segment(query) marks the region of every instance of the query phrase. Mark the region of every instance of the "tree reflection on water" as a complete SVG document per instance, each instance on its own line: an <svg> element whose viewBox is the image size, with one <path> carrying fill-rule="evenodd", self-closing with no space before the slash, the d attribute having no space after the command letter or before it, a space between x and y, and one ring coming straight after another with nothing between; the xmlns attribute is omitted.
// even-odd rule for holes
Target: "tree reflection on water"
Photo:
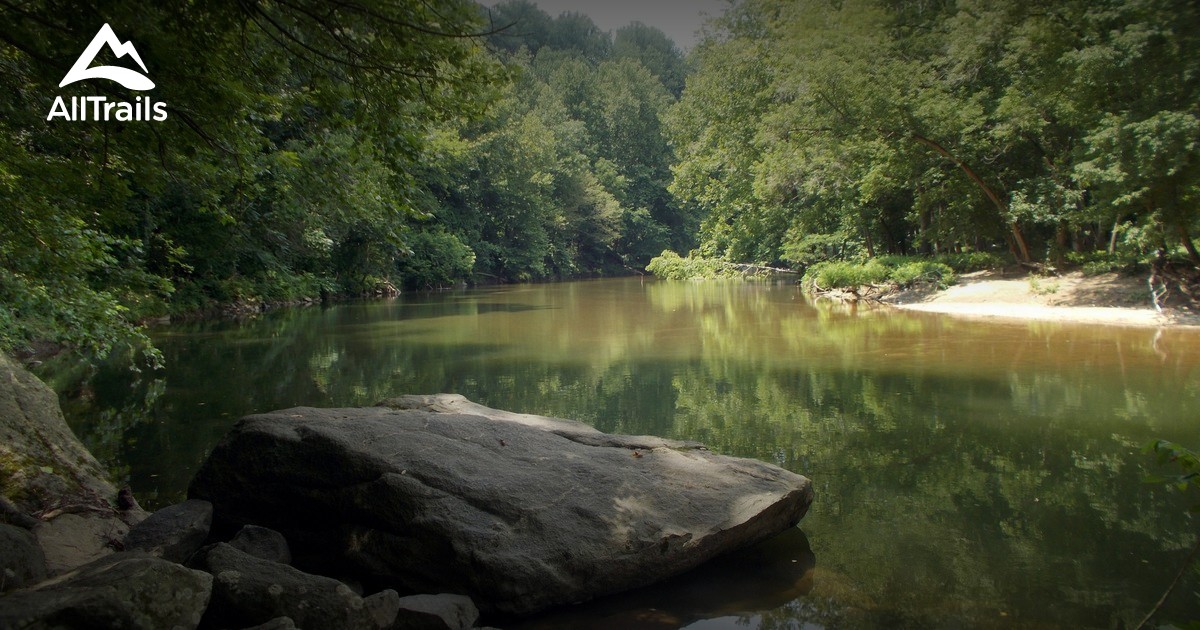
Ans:
<svg viewBox="0 0 1200 630"><path fill-rule="evenodd" d="M366 405L402 393L456 392L490 407L580 419L606 431L700 440L721 453L767 460L813 478L818 497L799 530L765 547L655 588L547 618L576 625L593 618L673 626L836 627L1110 627L1136 620L1154 602L1193 539L1195 527L1180 497L1140 481L1149 460L1137 450L1154 437L1194 444L1200 405L1200 333L1036 323L991 323L805 301L792 286L748 283L665 283L632 279L491 288L401 298L391 301L280 311L250 321L179 324L154 332L169 365L165 372L136 375L105 367L88 376L63 365L47 365L75 430L151 506L177 501L209 448L243 414L300 405L331 406ZM1164 616L1181 620L1200 617L1191 576Z"/></svg>

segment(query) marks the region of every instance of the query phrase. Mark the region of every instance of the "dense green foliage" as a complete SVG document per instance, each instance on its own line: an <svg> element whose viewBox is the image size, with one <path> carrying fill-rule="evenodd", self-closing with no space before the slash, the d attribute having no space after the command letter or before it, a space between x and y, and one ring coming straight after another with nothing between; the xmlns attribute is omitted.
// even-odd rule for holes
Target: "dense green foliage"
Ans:
<svg viewBox="0 0 1200 630"><path fill-rule="evenodd" d="M953 269L947 264L933 260L917 259L901 256L883 256L862 262L844 261L824 261L808 267L801 283L807 288L818 290L839 289L852 289L863 286L887 283L905 287L920 283L943 286L954 283L956 277Z"/></svg>
<svg viewBox="0 0 1200 630"><path fill-rule="evenodd" d="M681 257L676 252L669 250L664 250L660 255L652 259L646 269L659 278L670 280L712 279L716 278L741 276L737 270L724 261L696 256Z"/></svg>
<svg viewBox="0 0 1200 630"><path fill-rule="evenodd" d="M310 0L175 6L122 2L98 7L43 0L0 9L0 340L0 350L20 350L41 339L103 353L117 342L140 336L136 323L149 316L207 310L231 301L251 304L444 286L476 278L501 281L611 272L642 266L663 247L688 247L694 227L667 192L672 158L658 119L683 87L683 56L660 31L636 24L617 32L615 39L578 13L551 18L527 2L504 3L491 12L465 0L387 0L331 5ZM150 98L167 104L168 119L161 122L46 121L54 97L101 95L115 101L133 101L137 95L108 80L93 80L56 88L66 71L104 22L137 48L156 86ZM96 64L130 62L103 51Z"/></svg>
<svg viewBox="0 0 1200 630"><path fill-rule="evenodd" d="M924 256L961 273L1008 259L1073 263L1095 273L1173 257L1200 265L1192 236L1200 227L1200 32L1200 7L1173 0L1016 2L848 0L742 0L708 25L706 37L687 59L661 31L637 22L608 34L579 12L551 16L528 0L508 0L489 10L465 0L380 0L327 6L315 0L149 7L125 1L96 7L37 0L0 10L0 350L21 349L43 340L99 351L137 334L137 321L166 314L203 311L231 302L251 304L443 287L465 282L499 282L630 273L665 250L691 254L655 263L668 278L724 274L716 261L809 270L823 282L948 280L951 275L934 263L869 261L888 256ZM54 97L97 95L131 101L134 94L105 79L56 86L100 24L107 23L140 51L170 118L156 123L46 121Z"/></svg>
<svg viewBox="0 0 1200 630"><path fill-rule="evenodd" d="M661 130L660 115L675 101L669 90L682 64L682 56L659 31L635 24L616 33L617 47L584 16L569 13L552 19L530 3L518 0L496 6L492 23L511 26L490 38L514 79L498 90L497 101L486 119L465 121L439 135L432 144L438 156L422 179L429 183L431 222L460 237L476 254L475 272L488 279L523 280L602 273L626 273L640 268L665 247L688 247L695 226L667 192L672 154ZM643 55L661 72L671 72L671 76L659 76L638 60Z"/></svg>
<svg viewBox="0 0 1200 630"><path fill-rule="evenodd" d="M1165 440L1157 440L1148 444L1143 448L1143 452L1154 455L1160 467L1173 466L1177 468L1177 474L1165 475L1152 475L1147 477L1146 481L1152 483L1168 483L1180 491L1187 491L1195 482L1196 477L1200 474L1200 454L1182 445Z"/></svg>
<svg viewBox="0 0 1200 630"><path fill-rule="evenodd" d="M1196 203L1200 189L1200 36L1195 29L1200 10L1194 3L1165 0L1036 3L956 1L901 3L878 0L744 0L715 22L713 33L694 53L696 69L667 125L679 158L672 189L683 202L702 208L701 254L748 262L789 261L799 266L864 256L975 251L1008 251L1019 260L1060 260L1066 252L1106 251L1134 256L1183 255L1200 264L1191 237L1200 226Z"/></svg>
<svg viewBox="0 0 1200 630"><path fill-rule="evenodd" d="M139 318L235 300L275 300L372 289L394 272L396 254L404 247L404 221L426 213L415 201L422 186L411 177L431 129L449 118L480 113L499 70L470 35L483 25L473 4L453 0L434 7L419 1L357 3L332 7L313 1L298 0L286 3L172 4L116 3L101 8L48 1L27 3L0 12L3 96L0 100L0 262L0 346L11 349L40 338L103 350L131 333ZM104 22L137 48L157 86L149 95L169 108L163 122L47 121L54 96L102 95L116 101L134 101L135 94L108 80L92 80L57 89L61 77ZM120 63L104 51L99 61Z"/></svg>

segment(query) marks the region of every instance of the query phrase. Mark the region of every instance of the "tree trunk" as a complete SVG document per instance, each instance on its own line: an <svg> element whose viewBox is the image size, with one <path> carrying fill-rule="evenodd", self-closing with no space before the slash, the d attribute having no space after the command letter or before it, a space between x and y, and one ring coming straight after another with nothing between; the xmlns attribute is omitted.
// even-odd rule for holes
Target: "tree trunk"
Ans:
<svg viewBox="0 0 1200 630"><path fill-rule="evenodd" d="M1108 254L1115 254L1116 244L1119 232L1119 228L1124 215L1117 217L1113 224L1108 247Z"/></svg>
<svg viewBox="0 0 1200 630"><path fill-rule="evenodd" d="M1065 221L1060 221L1057 227L1055 237L1056 241L1055 256L1055 265L1061 268L1065 263L1065 253L1068 247L1070 236L1069 227Z"/></svg>
<svg viewBox="0 0 1200 630"><path fill-rule="evenodd" d="M943 146L935 141L913 132L910 136L915 140L932 148L937 152L955 163L981 190L997 209L1002 218L1007 219L1008 210L1006 204L992 188L972 169ZM1028 244L1018 222L1014 221L1009 221L1008 225L1011 231L1011 237L1010 248L1020 262L1030 262L1030 257Z"/></svg>
<svg viewBox="0 0 1200 630"><path fill-rule="evenodd" d="M1200 267L1200 252L1198 252L1193 242L1185 223L1179 223L1178 228L1179 236L1182 244L1188 253L1193 265Z"/></svg>
<svg viewBox="0 0 1200 630"><path fill-rule="evenodd" d="M932 222L930 216L932 211L926 208L919 216L919 250L922 255L929 256L936 252L929 236L929 229Z"/></svg>

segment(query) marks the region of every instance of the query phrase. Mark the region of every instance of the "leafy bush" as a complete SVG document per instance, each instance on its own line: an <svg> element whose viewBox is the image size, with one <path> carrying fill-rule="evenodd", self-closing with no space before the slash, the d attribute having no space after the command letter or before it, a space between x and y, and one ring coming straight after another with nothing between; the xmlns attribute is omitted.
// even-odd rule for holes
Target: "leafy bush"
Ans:
<svg viewBox="0 0 1200 630"><path fill-rule="evenodd" d="M932 260L947 266L957 273L966 273L1002 267L1009 261L1005 257L998 254L987 252L965 252L961 253L951 253L934 256Z"/></svg>
<svg viewBox="0 0 1200 630"><path fill-rule="evenodd" d="M176 316L209 312L221 305L237 303L246 304L281 304L295 302L306 299L316 299L335 292L336 287L333 279L327 276L306 272L296 273L273 268L255 276L236 276L224 279L204 279L180 282L176 287L168 308L170 314Z"/></svg>
<svg viewBox="0 0 1200 630"><path fill-rule="evenodd" d="M318 298L332 290L333 286L332 280L325 276L306 272L296 273L272 270L257 279L254 285L254 289L259 297L268 302L277 303L293 302L304 299Z"/></svg>
<svg viewBox="0 0 1200 630"><path fill-rule="evenodd" d="M664 250L661 255L652 259L646 269L659 278L670 280L707 279L727 277L735 277L740 275L736 268L732 267L723 261L694 256L682 257L670 250Z"/></svg>
<svg viewBox="0 0 1200 630"><path fill-rule="evenodd" d="M919 282L933 282L941 286L952 284L956 278L954 270L948 265L938 262L923 260L903 263L893 269L888 276L891 281L903 286L909 286Z"/></svg>
<svg viewBox="0 0 1200 630"><path fill-rule="evenodd" d="M810 266L802 280L802 284L805 288L812 289L854 288L860 286L880 283L887 280L891 271L876 258L863 263L844 261L827 261Z"/></svg>
<svg viewBox="0 0 1200 630"><path fill-rule="evenodd" d="M865 262L835 261L827 261L811 266L805 274L802 281L803 286L808 289L850 289L866 285L889 282L904 286L908 286L920 282L933 282L939 285L945 285L953 283L956 277L953 269L945 264L928 260L899 256L882 256Z"/></svg>
<svg viewBox="0 0 1200 630"><path fill-rule="evenodd" d="M194 313L208 310L215 306L216 302L209 287L210 282L206 282L191 280L177 282L168 311L170 315L175 316Z"/></svg>
<svg viewBox="0 0 1200 630"><path fill-rule="evenodd" d="M799 239L784 244L781 259L798 267L802 268L829 260L853 258L861 253L861 246L852 236L842 233L829 234L819 233L806 233Z"/></svg>
<svg viewBox="0 0 1200 630"><path fill-rule="evenodd" d="M0 267L0 352L28 352L41 341L81 350L102 357L115 347L125 343L149 347L149 342L143 330L131 321L127 310L111 292L95 290L73 277L53 278L38 280Z"/></svg>
<svg viewBox="0 0 1200 630"><path fill-rule="evenodd" d="M409 288L426 289L445 287L467 280L471 275L475 262L475 253L456 236L442 229L417 232L407 238L410 254L399 260L397 264L404 286Z"/></svg>
<svg viewBox="0 0 1200 630"><path fill-rule="evenodd" d="M1118 252L1111 254L1104 252L1068 252L1065 257L1068 264L1079 267L1083 274L1087 276L1099 275L1112 272L1134 272L1138 265L1137 257L1129 253Z"/></svg>

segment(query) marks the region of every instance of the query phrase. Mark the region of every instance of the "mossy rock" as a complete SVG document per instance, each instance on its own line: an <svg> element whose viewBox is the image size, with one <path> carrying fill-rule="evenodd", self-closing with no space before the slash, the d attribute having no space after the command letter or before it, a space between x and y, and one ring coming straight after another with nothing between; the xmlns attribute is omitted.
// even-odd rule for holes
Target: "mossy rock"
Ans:
<svg viewBox="0 0 1200 630"><path fill-rule="evenodd" d="M11 358L0 354L0 495L27 513L36 513L70 505L108 506L115 499L116 489L108 480L103 468L74 435L65 421L55 393L40 380Z"/></svg>

